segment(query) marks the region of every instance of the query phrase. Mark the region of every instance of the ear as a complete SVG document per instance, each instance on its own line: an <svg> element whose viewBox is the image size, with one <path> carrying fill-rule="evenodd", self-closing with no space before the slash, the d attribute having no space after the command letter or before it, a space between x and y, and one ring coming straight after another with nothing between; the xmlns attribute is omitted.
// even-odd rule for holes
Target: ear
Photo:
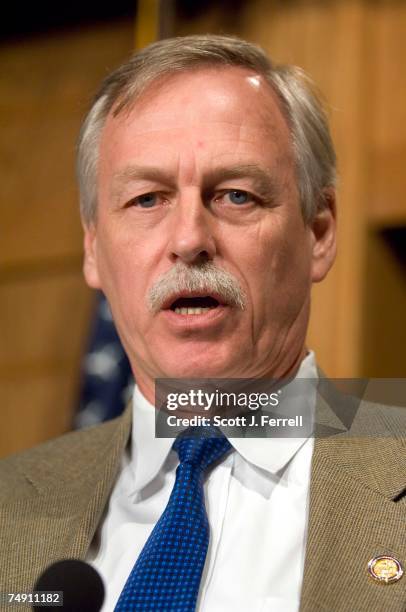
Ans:
<svg viewBox="0 0 406 612"><path fill-rule="evenodd" d="M334 262L336 253L336 194L334 188L328 188L323 191L323 205L310 223L312 234L312 282L319 282L324 279Z"/></svg>
<svg viewBox="0 0 406 612"><path fill-rule="evenodd" d="M91 288L100 289L101 287L98 268L97 253L97 230L95 224L83 225L84 233L84 256L83 271L86 282Z"/></svg>

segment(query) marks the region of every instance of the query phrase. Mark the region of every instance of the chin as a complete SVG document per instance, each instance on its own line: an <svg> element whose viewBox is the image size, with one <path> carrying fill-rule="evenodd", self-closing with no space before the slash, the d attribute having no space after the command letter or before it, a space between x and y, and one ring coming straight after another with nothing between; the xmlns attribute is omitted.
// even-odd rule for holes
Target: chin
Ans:
<svg viewBox="0 0 406 612"><path fill-rule="evenodd" d="M209 358L207 355L201 354L199 355L189 356L183 359L179 358L176 362L162 366L162 371L166 372L166 376L170 378L221 378L231 376L230 372L232 371L231 363L227 361L216 358Z"/></svg>
<svg viewBox="0 0 406 612"><path fill-rule="evenodd" d="M220 378L227 377L227 373L221 369L208 366L206 367L203 365L193 367L189 365L185 365L184 367L177 367L172 369L168 369L167 376L170 378L177 378L181 379L188 378Z"/></svg>

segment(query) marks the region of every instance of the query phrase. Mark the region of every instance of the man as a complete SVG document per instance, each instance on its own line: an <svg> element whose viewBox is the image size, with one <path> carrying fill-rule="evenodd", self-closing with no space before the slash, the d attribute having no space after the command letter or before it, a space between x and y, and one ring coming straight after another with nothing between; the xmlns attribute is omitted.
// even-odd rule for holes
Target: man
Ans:
<svg viewBox="0 0 406 612"><path fill-rule="evenodd" d="M137 382L133 402L121 419L102 426L66 436L3 463L2 526L5 536L2 590L30 588L46 565L69 556L91 561L105 580L107 591L105 609L147 609L252 610L297 611L404 610L406 579L400 580L405 557L405 456L398 429L401 422L398 412L376 406L362 407L371 435L357 438L232 439L229 451L205 474L204 497L210 528L210 546L204 553L192 607L176 606L177 591L190 588L183 560L174 553L168 571L181 572L174 592L160 573L152 589L169 600L168 606L152 603L120 608L121 602L135 596L131 591L150 547L152 528L162 538L162 521L176 488L175 473L179 460L173 440L155 438L153 409L156 378L318 378L313 354L305 346L312 283L323 280L335 257L335 156L323 110L302 72L295 68L273 67L260 49L236 38L196 36L158 42L142 51L106 79L84 124L79 143L79 175L85 239L84 274L89 285L105 292ZM333 412L318 397L315 416L327 427L335 424ZM388 436L376 438L382 422ZM189 522L190 531L196 528L197 518ZM389 581L382 580L384 563Z"/></svg>

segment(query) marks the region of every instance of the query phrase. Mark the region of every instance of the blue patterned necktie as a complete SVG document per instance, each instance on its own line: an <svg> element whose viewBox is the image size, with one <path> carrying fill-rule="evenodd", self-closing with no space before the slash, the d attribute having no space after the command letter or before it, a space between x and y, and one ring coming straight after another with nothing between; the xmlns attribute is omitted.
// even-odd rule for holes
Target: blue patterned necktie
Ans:
<svg viewBox="0 0 406 612"><path fill-rule="evenodd" d="M178 453L180 462L176 472L176 480L168 504L148 539L129 576L115 608L115 612L191 612L195 610L199 588L209 542L209 526L205 508L203 487L204 473L213 463L223 457L227 451L231 449L231 445L223 435L213 434L213 430L202 428L194 428L193 437L179 436L172 446ZM187 436L191 435L193 428L189 428Z"/></svg>

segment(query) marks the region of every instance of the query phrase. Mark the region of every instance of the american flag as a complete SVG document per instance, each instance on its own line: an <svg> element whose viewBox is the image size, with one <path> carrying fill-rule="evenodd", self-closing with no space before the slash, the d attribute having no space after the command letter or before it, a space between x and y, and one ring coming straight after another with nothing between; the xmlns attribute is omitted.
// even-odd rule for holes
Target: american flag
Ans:
<svg viewBox="0 0 406 612"><path fill-rule="evenodd" d="M108 303L104 295L100 292L97 297L96 310L89 340L88 348L82 362L81 372L82 378L78 410L75 416L74 427L80 428L111 419L121 414L133 391L134 381L128 359L125 353L116 330Z"/></svg>

